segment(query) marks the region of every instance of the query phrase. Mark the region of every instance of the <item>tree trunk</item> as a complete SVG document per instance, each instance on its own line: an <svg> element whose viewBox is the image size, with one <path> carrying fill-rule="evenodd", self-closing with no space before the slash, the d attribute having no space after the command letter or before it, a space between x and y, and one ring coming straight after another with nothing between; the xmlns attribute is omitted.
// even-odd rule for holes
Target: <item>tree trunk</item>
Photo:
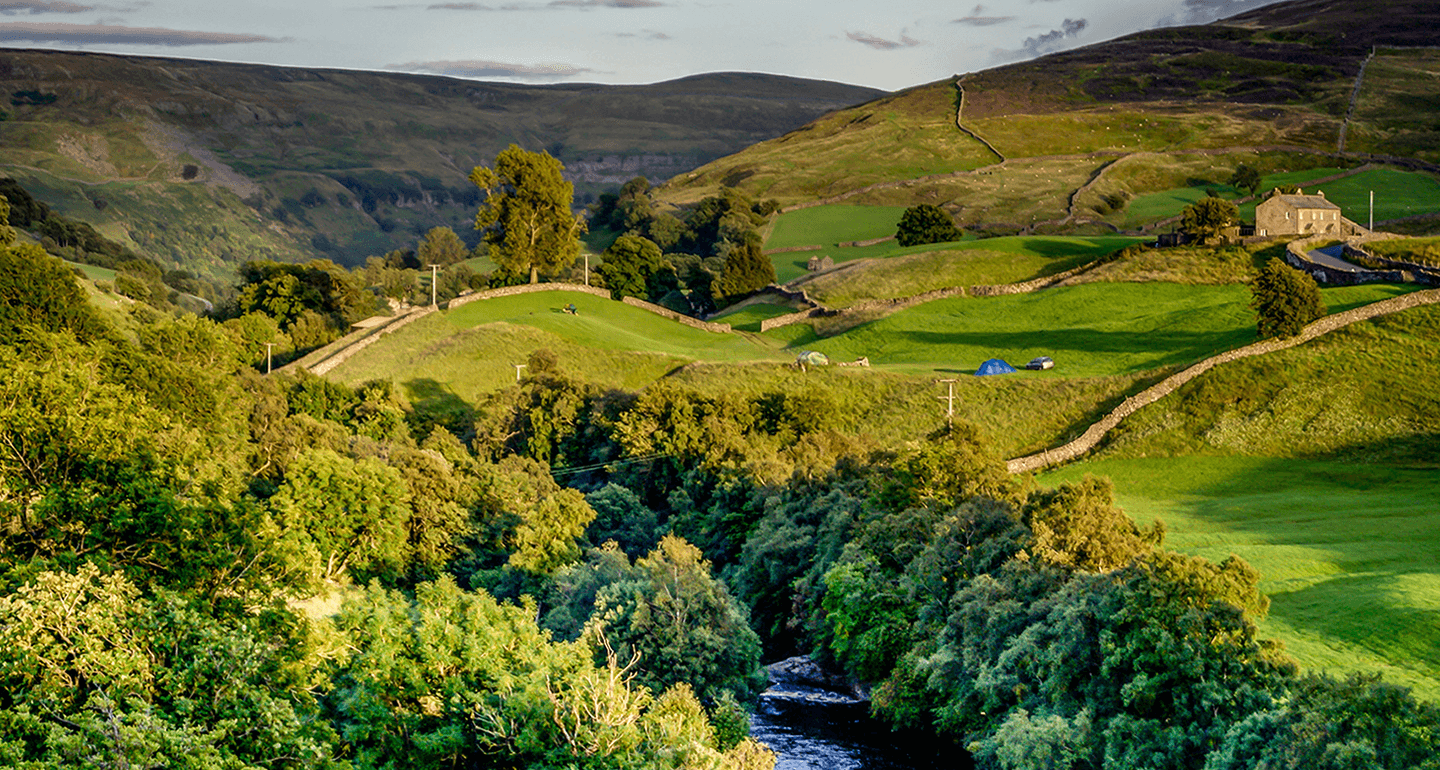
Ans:
<svg viewBox="0 0 1440 770"><path fill-rule="evenodd" d="M532 264L530 267L530 283L534 284L538 283L538 271L536 266Z"/></svg>

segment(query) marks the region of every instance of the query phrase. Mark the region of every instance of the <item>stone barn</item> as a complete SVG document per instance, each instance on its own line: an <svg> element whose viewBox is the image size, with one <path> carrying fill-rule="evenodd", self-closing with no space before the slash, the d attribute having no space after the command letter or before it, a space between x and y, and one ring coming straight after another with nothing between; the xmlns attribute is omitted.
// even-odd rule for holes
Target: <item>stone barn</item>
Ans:
<svg viewBox="0 0 1440 770"><path fill-rule="evenodd" d="M1363 229L1343 216L1339 207L1326 199L1322 190L1313 195L1280 193L1276 190L1256 207L1255 236L1272 237L1290 235L1307 235L1332 234L1338 237L1359 234Z"/></svg>

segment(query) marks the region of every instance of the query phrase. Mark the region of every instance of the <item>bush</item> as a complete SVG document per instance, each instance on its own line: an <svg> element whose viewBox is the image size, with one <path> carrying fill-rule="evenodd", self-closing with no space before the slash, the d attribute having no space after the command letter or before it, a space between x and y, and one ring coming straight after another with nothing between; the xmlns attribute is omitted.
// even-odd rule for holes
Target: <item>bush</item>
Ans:
<svg viewBox="0 0 1440 770"><path fill-rule="evenodd" d="M938 243L958 240L964 235L955 225L951 217L938 207L930 204L920 204L906 210L898 223L896 237L898 244L904 247L932 243Z"/></svg>
<svg viewBox="0 0 1440 770"><path fill-rule="evenodd" d="M1286 264L1280 258L1272 258L1252 284L1252 307L1256 312L1259 335L1263 338L1294 336L1310 323L1326 315L1328 311L1321 297L1318 286L1312 277Z"/></svg>

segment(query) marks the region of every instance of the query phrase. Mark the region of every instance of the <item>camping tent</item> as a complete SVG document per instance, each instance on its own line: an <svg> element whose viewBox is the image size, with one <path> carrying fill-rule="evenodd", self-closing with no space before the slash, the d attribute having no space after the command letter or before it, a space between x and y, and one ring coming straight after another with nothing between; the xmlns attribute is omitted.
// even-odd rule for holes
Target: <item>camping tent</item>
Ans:
<svg viewBox="0 0 1440 770"><path fill-rule="evenodd" d="M828 365L830 362L826 355L817 351L803 351L797 355L796 362L798 366L821 366Z"/></svg>
<svg viewBox="0 0 1440 770"><path fill-rule="evenodd" d="M990 359L982 363L975 373L977 376L1014 373L1017 371L1006 362L1000 359Z"/></svg>

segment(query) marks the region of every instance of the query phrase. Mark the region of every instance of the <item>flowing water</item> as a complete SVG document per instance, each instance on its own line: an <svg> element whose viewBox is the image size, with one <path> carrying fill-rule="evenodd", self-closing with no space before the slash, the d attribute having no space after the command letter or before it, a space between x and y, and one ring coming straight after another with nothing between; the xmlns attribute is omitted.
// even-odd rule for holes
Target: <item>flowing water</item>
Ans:
<svg viewBox="0 0 1440 770"><path fill-rule="evenodd" d="M967 770L972 767L968 755L955 747L939 746L924 736L893 735L885 725L868 718L868 704L816 688L785 685L783 693L774 687L762 696L752 719L752 737L768 745L778 755L777 770Z"/></svg>

